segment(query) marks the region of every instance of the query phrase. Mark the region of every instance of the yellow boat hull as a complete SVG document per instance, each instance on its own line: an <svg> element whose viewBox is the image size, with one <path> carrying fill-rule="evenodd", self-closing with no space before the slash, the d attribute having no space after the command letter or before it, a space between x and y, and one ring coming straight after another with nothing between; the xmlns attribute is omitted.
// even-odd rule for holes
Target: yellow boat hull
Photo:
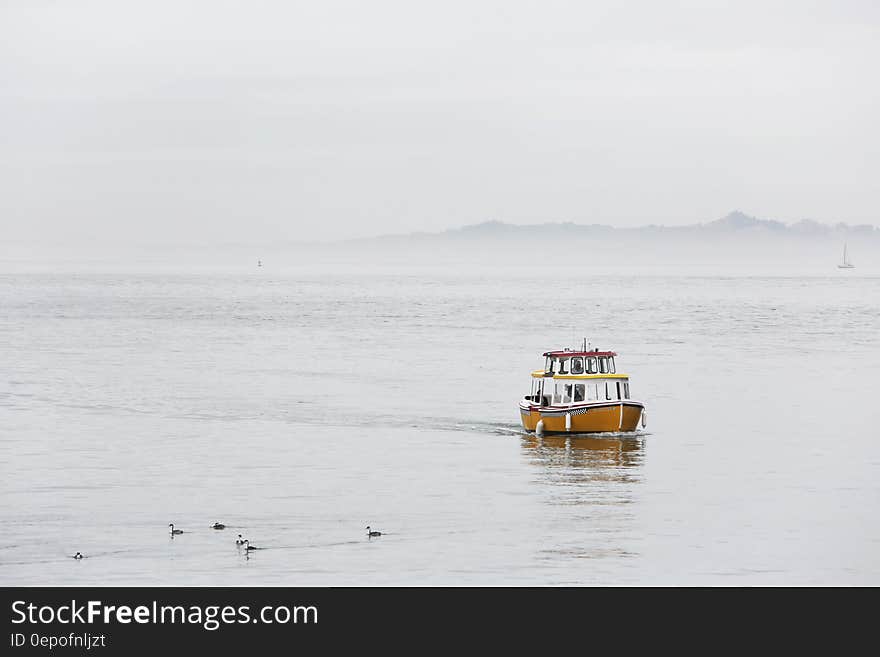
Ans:
<svg viewBox="0 0 880 657"><path fill-rule="evenodd" d="M628 432L635 431L638 427L644 407L640 402L626 401L587 405L565 408L554 407L520 406L522 424L525 430L532 432L536 430L538 422L543 420L543 433L583 433Z"/></svg>

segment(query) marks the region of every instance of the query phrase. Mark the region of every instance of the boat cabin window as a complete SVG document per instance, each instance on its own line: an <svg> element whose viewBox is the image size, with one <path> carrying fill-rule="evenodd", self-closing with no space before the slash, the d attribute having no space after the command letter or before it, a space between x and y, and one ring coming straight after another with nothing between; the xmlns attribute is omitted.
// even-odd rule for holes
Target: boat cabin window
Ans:
<svg viewBox="0 0 880 657"><path fill-rule="evenodd" d="M597 373L597 365L595 357L589 357L585 358L586 366L586 373L593 374Z"/></svg>
<svg viewBox="0 0 880 657"><path fill-rule="evenodd" d="M605 384L605 396L606 400L610 400L613 399L611 386L608 381Z"/></svg>
<svg viewBox="0 0 880 657"><path fill-rule="evenodd" d="M568 383L556 382L552 401L554 404L561 403L570 403L573 401L581 401L583 396L583 386L577 386L576 384ZM580 392L576 389L580 387ZM580 394L580 400L578 397Z"/></svg>
<svg viewBox="0 0 880 657"><path fill-rule="evenodd" d="M553 395L553 404L563 404L571 401L571 383L562 383L557 380Z"/></svg>
<svg viewBox="0 0 880 657"><path fill-rule="evenodd" d="M567 359L561 358L559 360L559 369L558 373L564 375L569 373L566 369Z"/></svg>
<svg viewBox="0 0 880 657"><path fill-rule="evenodd" d="M629 385L627 381L623 383L624 394L626 399L630 399Z"/></svg>
<svg viewBox="0 0 880 657"><path fill-rule="evenodd" d="M597 360L599 360L599 372L602 373L608 373L607 358L605 357L601 357Z"/></svg>
<svg viewBox="0 0 880 657"><path fill-rule="evenodd" d="M585 400L587 393L587 388L586 384L577 384L556 382L555 393L553 396L553 403L562 403L564 404L576 402L581 402ZM593 387L593 393L595 396L595 384Z"/></svg>
<svg viewBox="0 0 880 657"><path fill-rule="evenodd" d="M583 374L584 370L583 357L573 357L571 360L571 374Z"/></svg>
<svg viewBox="0 0 880 657"><path fill-rule="evenodd" d="M533 379L533 383L530 398L531 400L542 404L543 406L543 401L542 397L543 393L543 379Z"/></svg>
<svg viewBox="0 0 880 657"><path fill-rule="evenodd" d="M609 367L609 371L610 373L614 373L616 372L615 361L614 357L609 357L608 361Z"/></svg>

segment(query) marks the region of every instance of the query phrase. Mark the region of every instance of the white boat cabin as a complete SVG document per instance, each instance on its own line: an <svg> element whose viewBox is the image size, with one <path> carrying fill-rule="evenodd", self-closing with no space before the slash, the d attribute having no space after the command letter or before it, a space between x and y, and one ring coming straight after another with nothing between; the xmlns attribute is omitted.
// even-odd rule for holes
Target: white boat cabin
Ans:
<svg viewBox="0 0 880 657"><path fill-rule="evenodd" d="M598 403L630 399L628 375L616 373L615 352L577 352L566 350L545 353L545 366L543 371L539 370L533 372L530 393L524 399L546 406L572 405L593 402Z"/></svg>

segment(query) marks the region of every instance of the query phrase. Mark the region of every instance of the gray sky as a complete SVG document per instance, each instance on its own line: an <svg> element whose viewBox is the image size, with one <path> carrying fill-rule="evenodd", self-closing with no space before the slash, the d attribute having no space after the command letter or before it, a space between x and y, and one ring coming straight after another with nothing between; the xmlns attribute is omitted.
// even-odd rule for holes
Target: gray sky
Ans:
<svg viewBox="0 0 880 657"><path fill-rule="evenodd" d="M880 3L869 0L692 2L410 1L95 1L0 0L0 227L7 240L174 242L307 240L441 229L492 219L516 223L563 221L625 225L710 221L735 208L763 217L880 224Z"/></svg>

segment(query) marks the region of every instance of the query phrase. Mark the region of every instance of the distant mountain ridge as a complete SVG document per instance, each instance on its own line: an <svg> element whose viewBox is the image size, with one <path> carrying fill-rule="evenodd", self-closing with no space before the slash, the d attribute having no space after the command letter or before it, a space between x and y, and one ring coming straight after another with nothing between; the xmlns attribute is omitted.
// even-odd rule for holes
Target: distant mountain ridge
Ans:
<svg viewBox="0 0 880 657"><path fill-rule="evenodd" d="M428 236L463 236L467 235L484 236L532 232L538 229L542 231L566 231L583 233L638 232L700 233L733 232L743 233L754 232L785 233L793 235L815 236L840 233L880 234L880 228L869 224L853 225L840 222L834 225L821 223L810 219L804 219L790 224L770 219L761 219L736 210L716 220L706 223L675 226L667 226L652 224L636 227L615 227L603 224L579 224L572 222L550 222L542 224L519 225L506 223L496 220L491 220L437 233L419 233L413 235Z"/></svg>
<svg viewBox="0 0 880 657"><path fill-rule="evenodd" d="M555 261L575 253L588 253L591 264L631 261L663 263L733 263L832 262L840 260L845 244L862 274L880 258L880 228L872 225L825 224L811 219L803 219L792 223L760 218L736 210L709 222L678 226L648 225L633 227L615 227L599 223L581 224L570 221L521 225L508 223L495 219L437 232L420 232L348 239L324 243L324 250L330 245L372 254L389 262L404 258L431 263L443 259L458 262L508 262L520 256L536 257L541 261Z"/></svg>

